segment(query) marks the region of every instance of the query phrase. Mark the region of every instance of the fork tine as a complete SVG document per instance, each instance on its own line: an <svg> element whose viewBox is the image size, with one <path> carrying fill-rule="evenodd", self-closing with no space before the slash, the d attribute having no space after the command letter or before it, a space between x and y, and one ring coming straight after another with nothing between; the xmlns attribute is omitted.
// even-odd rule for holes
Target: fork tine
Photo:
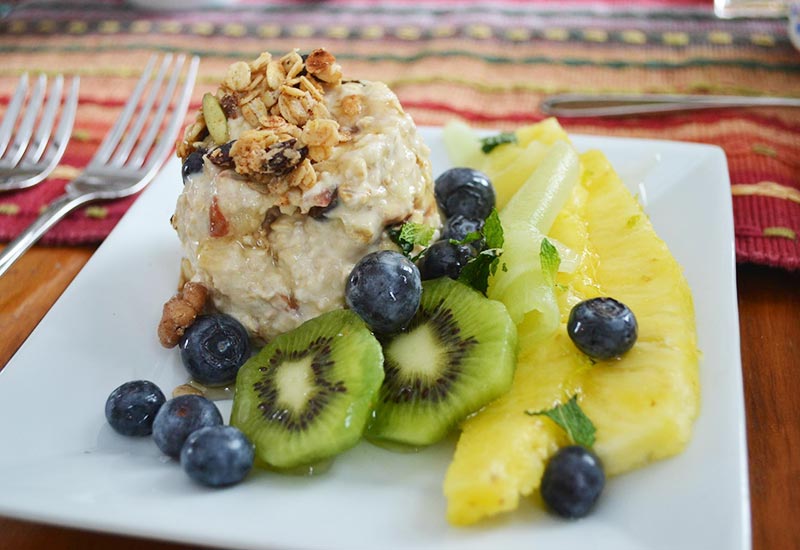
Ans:
<svg viewBox="0 0 800 550"><path fill-rule="evenodd" d="M56 117L56 111L61 102L63 86L63 76L59 74L55 79L51 85L48 99L43 111L32 142L23 158L23 163L34 163L39 160L48 142Z"/></svg>
<svg viewBox="0 0 800 550"><path fill-rule="evenodd" d="M80 80L76 75L72 79L68 94L65 100L59 123L47 149L43 156L43 161L50 165L51 163L58 162L67 146L77 110Z"/></svg>
<svg viewBox="0 0 800 550"><path fill-rule="evenodd" d="M126 134L124 141L117 149L109 164L112 166L121 166L126 161L138 138L147 119L151 112L154 103L171 62L171 55L164 58L147 96L140 108L138 116L133 124Z"/></svg>
<svg viewBox="0 0 800 550"><path fill-rule="evenodd" d="M137 105L145 87L150 77L157 56L153 55L148 61L136 86L130 96L122 112L113 127L109 131L92 159L87 167L99 167L106 163L116 147Z"/></svg>
<svg viewBox="0 0 800 550"><path fill-rule="evenodd" d="M172 71L172 75L163 94L161 103L152 119L145 135L140 141L136 149L129 160L128 165L137 168L141 167L159 132L167 110L171 102L185 60L185 56L181 55L176 60L175 65Z"/></svg>
<svg viewBox="0 0 800 550"><path fill-rule="evenodd" d="M12 135L12 132L21 109L21 107L27 93L28 83L28 73L23 73L19 80L14 95L11 100L6 111L2 124L0 124L0 158L4 155Z"/></svg>
<svg viewBox="0 0 800 550"><path fill-rule="evenodd" d="M4 162L8 162L11 166L15 166L22 157L30 141L32 135L35 122L43 102L46 89L47 79L46 75L40 74L35 84L10 149L4 159Z"/></svg>
<svg viewBox="0 0 800 550"><path fill-rule="evenodd" d="M199 63L199 57L193 56L190 63L184 82L183 86L179 93L171 118L163 134L166 137L160 141L151 154L145 167L149 170L158 169L170 153L174 145L174 141L184 120L191 98L195 80L198 71Z"/></svg>

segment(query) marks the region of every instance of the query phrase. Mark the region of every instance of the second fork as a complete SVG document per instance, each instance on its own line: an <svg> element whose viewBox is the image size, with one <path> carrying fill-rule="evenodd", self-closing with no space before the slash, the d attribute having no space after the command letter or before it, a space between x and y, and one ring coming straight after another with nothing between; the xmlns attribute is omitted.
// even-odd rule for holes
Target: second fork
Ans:
<svg viewBox="0 0 800 550"><path fill-rule="evenodd" d="M47 79L43 73L36 80L28 100L25 104L29 81L27 72L20 77L16 90L6 110L0 129L0 191L24 189L44 181L56 167L66 148L72 130L78 103L79 77L73 77L67 87L66 97L62 99L64 88L64 77L58 74L51 84L46 104L44 103ZM59 123L54 133L53 128L58 117Z"/></svg>

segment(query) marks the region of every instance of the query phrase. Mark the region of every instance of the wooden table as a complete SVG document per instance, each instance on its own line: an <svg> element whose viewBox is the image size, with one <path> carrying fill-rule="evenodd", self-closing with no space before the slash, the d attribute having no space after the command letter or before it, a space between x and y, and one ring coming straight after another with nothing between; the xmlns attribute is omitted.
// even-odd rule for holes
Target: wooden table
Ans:
<svg viewBox="0 0 800 550"><path fill-rule="evenodd" d="M800 548L800 528L796 517L800 501L800 372L800 273L790 273L757 266L740 266L738 270L741 339L746 401L751 493L753 550L786 550ZM39 248L28 253L0 282L0 364L4 366L92 254L92 248ZM41 525L0 518L0 547L18 550L116 549L131 550L143 548L142 540ZM147 542L147 550L174 550L191 548L183 545Z"/></svg>

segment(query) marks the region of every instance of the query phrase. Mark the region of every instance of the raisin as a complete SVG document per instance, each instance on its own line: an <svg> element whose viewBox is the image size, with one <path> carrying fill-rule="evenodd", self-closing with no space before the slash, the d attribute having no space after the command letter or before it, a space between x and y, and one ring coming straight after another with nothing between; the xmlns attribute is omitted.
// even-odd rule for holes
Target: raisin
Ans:
<svg viewBox="0 0 800 550"><path fill-rule="evenodd" d="M224 96L220 101L220 105L225 115L229 119L237 119L240 113L238 102L238 98L237 95L233 94L229 94Z"/></svg>
<svg viewBox="0 0 800 550"><path fill-rule="evenodd" d="M222 168L230 168L234 167L234 161L230 154L231 147L235 142L235 140L226 143L212 150L206 157L214 164Z"/></svg>
<svg viewBox="0 0 800 550"><path fill-rule="evenodd" d="M263 168L265 173L274 175L279 177L287 175L297 167L306 157L308 153L308 147L304 145L298 147L298 143L296 139L290 139L270 146L267 150L267 156L264 162Z"/></svg>

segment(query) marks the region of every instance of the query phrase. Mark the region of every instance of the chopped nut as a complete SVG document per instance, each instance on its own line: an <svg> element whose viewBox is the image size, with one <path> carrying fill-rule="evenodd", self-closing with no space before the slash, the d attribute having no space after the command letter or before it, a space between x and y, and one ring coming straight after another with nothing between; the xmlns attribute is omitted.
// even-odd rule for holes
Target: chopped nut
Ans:
<svg viewBox="0 0 800 550"><path fill-rule="evenodd" d="M210 93L205 93L202 102L203 115L207 125L210 134L212 138L218 145L228 141L228 131L227 120L219 101L215 96Z"/></svg>
<svg viewBox="0 0 800 550"><path fill-rule="evenodd" d="M223 82L224 85L234 91L244 91L250 83L251 77L251 70L249 64L243 61L239 61L229 66L226 76Z"/></svg>
<svg viewBox="0 0 800 550"><path fill-rule="evenodd" d="M205 286L198 283L189 282L184 285L183 290L166 302L163 308L161 320L158 327L158 334L159 340L164 347L170 348L176 346L185 331L194 321L203 308L208 296L208 291Z"/></svg>
<svg viewBox="0 0 800 550"><path fill-rule="evenodd" d="M306 61L306 66L308 73L325 82L332 84L338 83L341 79L341 66L336 61L334 56L324 49L316 49L310 53Z"/></svg>

